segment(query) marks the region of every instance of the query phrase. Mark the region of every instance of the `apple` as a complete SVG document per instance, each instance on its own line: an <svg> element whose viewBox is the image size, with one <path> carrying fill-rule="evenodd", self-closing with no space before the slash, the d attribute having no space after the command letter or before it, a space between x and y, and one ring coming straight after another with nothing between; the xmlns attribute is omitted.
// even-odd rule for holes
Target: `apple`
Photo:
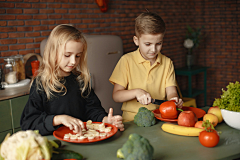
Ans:
<svg viewBox="0 0 240 160"><path fill-rule="evenodd" d="M193 111L183 111L179 114L178 119L178 125L182 126L193 127L194 127L194 126L198 119L196 115Z"/></svg>
<svg viewBox="0 0 240 160"><path fill-rule="evenodd" d="M222 114L220 108L217 106L212 106L214 107L210 107L207 113L211 113L217 116L218 118L218 123L221 123L223 120Z"/></svg>
<svg viewBox="0 0 240 160"><path fill-rule="evenodd" d="M204 121L198 121L196 122L194 127L203 129L206 128L202 126L203 122Z"/></svg>
<svg viewBox="0 0 240 160"><path fill-rule="evenodd" d="M218 123L218 117L215 115L211 113L208 113L204 115L203 120L204 121L209 120L209 122L211 122L214 126L215 127Z"/></svg>

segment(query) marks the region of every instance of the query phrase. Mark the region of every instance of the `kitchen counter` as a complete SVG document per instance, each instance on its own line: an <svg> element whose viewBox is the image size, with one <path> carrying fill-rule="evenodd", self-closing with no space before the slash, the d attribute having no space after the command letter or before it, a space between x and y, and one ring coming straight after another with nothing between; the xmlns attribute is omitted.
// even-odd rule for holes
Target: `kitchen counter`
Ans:
<svg viewBox="0 0 240 160"><path fill-rule="evenodd" d="M133 122L125 122L125 131L121 132L119 131L113 136L107 139L102 141L89 144L79 144L64 142L62 141L66 149L72 150L80 153L88 160L94 160L98 159L103 160L121 160L116 157L116 153L119 148L127 141L128 137L131 133L135 133L139 134L148 139L154 148L154 160L171 160L175 159L182 160L193 160L214 160L218 159L225 160L240 158L240 130L229 127L226 123L222 122L216 126L216 130L221 131L220 138L218 145L212 148L208 148L201 145L197 137L180 136L164 132L161 128L162 124L167 122L158 121L156 125L149 127L139 127ZM56 139L51 135L46 137L49 139ZM208 109L205 106L204 110Z"/></svg>
<svg viewBox="0 0 240 160"><path fill-rule="evenodd" d="M21 96L28 95L29 93L29 86L30 84L20 87L10 88L8 88L1 90L0 91L0 100L4 100L13 98Z"/></svg>

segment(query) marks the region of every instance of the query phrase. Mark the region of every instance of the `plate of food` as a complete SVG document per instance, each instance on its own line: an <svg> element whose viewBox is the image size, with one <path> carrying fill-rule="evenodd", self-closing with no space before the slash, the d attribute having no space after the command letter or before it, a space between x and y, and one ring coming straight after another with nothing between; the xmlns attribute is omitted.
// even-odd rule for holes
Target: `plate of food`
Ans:
<svg viewBox="0 0 240 160"><path fill-rule="evenodd" d="M182 110L187 111L193 111L196 115L198 119L203 117L206 113L205 111L199 108L191 107L184 107L186 106L182 107ZM176 119L166 119L161 117L161 113L160 113L159 109L157 109L153 111L154 114L156 118L162 121L169 122L176 122L178 121L177 117Z"/></svg>
<svg viewBox="0 0 240 160"><path fill-rule="evenodd" d="M67 127L65 126L63 126L59 128L53 132L54 137L60 140L73 143L91 143L101 141L111 137L116 134L118 130L117 127L111 124L99 122L95 122L87 121L88 122L84 122L85 128L82 132L84 133L81 135L75 133Z"/></svg>

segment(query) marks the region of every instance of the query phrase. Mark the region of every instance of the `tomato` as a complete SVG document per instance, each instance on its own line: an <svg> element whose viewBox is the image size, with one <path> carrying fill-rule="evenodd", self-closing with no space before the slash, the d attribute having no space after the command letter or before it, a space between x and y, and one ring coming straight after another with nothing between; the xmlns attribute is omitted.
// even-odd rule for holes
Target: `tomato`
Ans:
<svg viewBox="0 0 240 160"><path fill-rule="evenodd" d="M219 141L219 139L220 139L217 131L212 129L208 130L210 131L203 130L205 131L200 132L199 136L199 140L202 145L206 147L213 147L217 145Z"/></svg>
<svg viewBox="0 0 240 160"><path fill-rule="evenodd" d="M197 118L196 114L192 111L184 111L180 113L178 117L178 125L183 126L190 127L194 127L194 126L198 119Z"/></svg>

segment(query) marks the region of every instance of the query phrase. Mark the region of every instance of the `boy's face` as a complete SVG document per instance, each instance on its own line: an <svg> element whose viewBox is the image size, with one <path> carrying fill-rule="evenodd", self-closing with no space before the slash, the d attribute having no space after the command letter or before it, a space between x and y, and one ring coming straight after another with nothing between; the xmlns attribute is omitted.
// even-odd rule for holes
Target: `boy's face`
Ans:
<svg viewBox="0 0 240 160"><path fill-rule="evenodd" d="M84 47L82 43L80 42L78 42L71 40L66 43L65 48L63 55L62 54L58 54L58 60L61 60L58 63L60 70L60 76L66 76L70 75L72 70L77 67L80 61L80 57L83 52Z"/></svg>
<svg viewBox="0 0 240 160"><path fill-rule="evenodd" d="M133 38L134 42L139 48L141 54L143 58L150 61L152 65L154 63L159 52L161 51L163 42L164 34L143 34L139 37L134 36Z"/></svg>

